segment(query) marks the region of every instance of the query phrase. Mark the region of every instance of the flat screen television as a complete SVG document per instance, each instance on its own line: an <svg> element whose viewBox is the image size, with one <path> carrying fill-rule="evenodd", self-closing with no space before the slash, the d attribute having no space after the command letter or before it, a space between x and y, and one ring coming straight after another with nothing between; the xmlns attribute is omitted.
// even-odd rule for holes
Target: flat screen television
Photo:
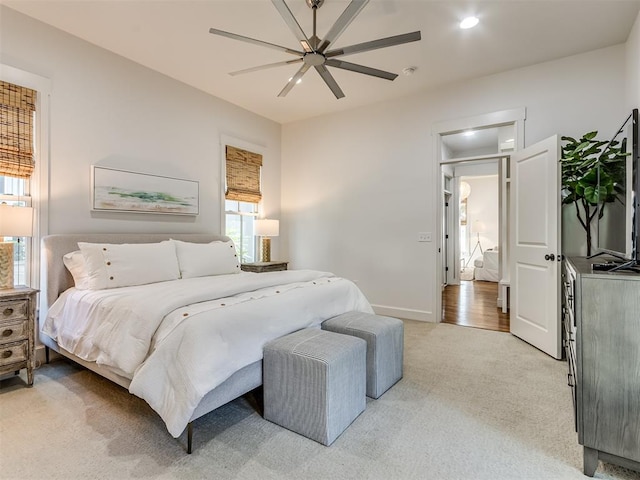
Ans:
<svg viewBox="0 0 640 480"><path fill-rule="evenodd" d="M620 260L619 268L638 268L640 264L640 247L639 243L640 225L640 156L638 142L638 109L634 109L613 138L605 147L599 163L599 187L605 188L605 182L613 181L615 199L611 202L611 196L606 197L602 194L600 208L604 206L603 215L598 217L597 226L597 240L596 247L598 254L609 254ZM619 148L622 156L616 164L604 164L603 158L611 148ZM603 205L604 200L609 200Z"/></svg>

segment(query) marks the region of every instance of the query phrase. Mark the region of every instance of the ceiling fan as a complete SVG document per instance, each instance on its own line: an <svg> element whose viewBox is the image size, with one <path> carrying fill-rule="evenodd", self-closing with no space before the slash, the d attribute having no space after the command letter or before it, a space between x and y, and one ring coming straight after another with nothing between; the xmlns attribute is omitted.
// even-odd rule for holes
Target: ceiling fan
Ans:
<svg viewBox="0 0 640 480"><path fill-rule="evenodd" d="M313 10L313 33L312 37L307 37L284 0L272 0L272 2L301 45L302 51L289 48L244 36L216 29L210 28L210 33L278 50L292 55L298 58L230 72L232 76L290 64L303 63L295 75L291 77L278 96L285 97L310 68L314 67L337 99L343 98L345 95L327 68L328 66L368 75L392 81L396 78L397 74L340 60L336 57L398 45L420 40L422 35L420 31L384 38L336 49L328 49L332 45L367 4L369 0L352 0L322 40L316 34L316 17L317 11L323 4L325 0L306 0L307 5Z"/></svg>

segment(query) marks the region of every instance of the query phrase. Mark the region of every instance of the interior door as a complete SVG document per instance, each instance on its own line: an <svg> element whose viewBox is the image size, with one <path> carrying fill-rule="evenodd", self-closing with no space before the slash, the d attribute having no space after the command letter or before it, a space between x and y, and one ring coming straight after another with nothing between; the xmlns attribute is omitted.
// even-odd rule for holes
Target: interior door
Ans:
<svg viewBox="0 0 640 480"><path fill-rule="evenodd" d="M559 138L555 136L511 154L511 216L510 240L511 250L511 306L510 325L511 333L555 358L561 358L561 321L559 312L560 284L560 181L559 169L560 147Z"/></svg>

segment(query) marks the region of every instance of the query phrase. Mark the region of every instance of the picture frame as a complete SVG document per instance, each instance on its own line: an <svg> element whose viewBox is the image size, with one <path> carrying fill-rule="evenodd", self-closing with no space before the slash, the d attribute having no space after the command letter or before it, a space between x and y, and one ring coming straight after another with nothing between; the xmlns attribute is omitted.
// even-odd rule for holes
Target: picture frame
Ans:
<svg viewBox="0 0 640 480"><path fill-rule="evenodd" d="M92 165L91 175L92 189L92 211L164 214L177 215L190 215L194 216L199 214L199 182L190 180L123 170L107 167Z"/></svg>

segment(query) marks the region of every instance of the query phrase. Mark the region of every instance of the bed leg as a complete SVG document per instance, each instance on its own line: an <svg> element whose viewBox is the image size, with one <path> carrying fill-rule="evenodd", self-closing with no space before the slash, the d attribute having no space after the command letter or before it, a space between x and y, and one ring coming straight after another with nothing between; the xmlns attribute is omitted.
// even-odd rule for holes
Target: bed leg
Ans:
<svg viewBox="0 0 640 480"><path fill-rule="evenodd" d="M193 429L193 422L189 422L187 428L187 453L190 454L192 453L192 449Z"/></svg>
<svg viewBox="0 0 640 480"><path fill-rule="evenodd" d="M48 346L45 346L45 360L46 364L49 364L50 358L50 351Z"/></svg>

